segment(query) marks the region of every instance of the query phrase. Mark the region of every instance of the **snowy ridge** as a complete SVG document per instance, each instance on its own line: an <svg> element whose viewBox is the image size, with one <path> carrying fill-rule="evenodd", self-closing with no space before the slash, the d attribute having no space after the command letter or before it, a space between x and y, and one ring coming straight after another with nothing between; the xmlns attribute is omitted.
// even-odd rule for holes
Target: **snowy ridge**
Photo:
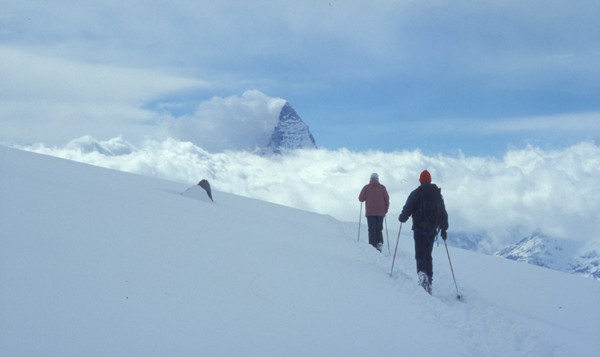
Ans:
<svg viewBox="0 0 600 357"><path fill-rule="evenodd" d="M306 149L313 149L317 147L313 136L310 132L307 124L303 122L301 118L287 101L282 108L279 117L279 121L275 127L269 143L266 148L275 153L280 153L287 150Z"/></svg>
<svg viewBox="0 0 600 357"><path fill-rule="evenodd" d="M552 238L538 232L524 238L517 243L503 250L496 253L496 255L513 260L532 264L573 274L576 274L600 280L600 242L595 241L583 242L564 239Z"/></svg>
<svg viewBox="0 0 600 357"><path fill-rule="evenodd" d="M214 203L207 201L203 190L192 182L188 185L104 169L46 156L0 147L0 198L0 322L0 354L8 356L50 355L71 356L147 356L151 355L260 356L594 356L599 351L600 311L597 307L600 285L597 281L450 247L450 252L463 301L457 301L444 248L434 249L434 289L432 298L417 286L410 229L402 230L392 279L389 274L396 235L391 221L383 255L365 243L365 226L357 243L357 225L341 222L327 216L220 192L213 187Z"/></svg>

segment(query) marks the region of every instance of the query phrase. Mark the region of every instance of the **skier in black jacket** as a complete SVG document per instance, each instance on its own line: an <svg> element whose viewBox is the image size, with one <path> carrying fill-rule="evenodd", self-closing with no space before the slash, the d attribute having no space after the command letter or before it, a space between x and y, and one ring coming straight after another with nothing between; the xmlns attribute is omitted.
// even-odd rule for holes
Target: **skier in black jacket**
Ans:
<svg viewBox="0 0 600 357"><path fill-rule="evenodd" d="M431 295L432 278L433 274L432 257L432 252L435 238L440 230L442 239L447 240L448 217L441 191L436 185L431 183L431 174L426 170L421 172L419 180L421 185L410 193L399 217L399 222L405 223L411 215L413 223L412 229L414 236L416 266L419 279L419 284Z"/></svg>

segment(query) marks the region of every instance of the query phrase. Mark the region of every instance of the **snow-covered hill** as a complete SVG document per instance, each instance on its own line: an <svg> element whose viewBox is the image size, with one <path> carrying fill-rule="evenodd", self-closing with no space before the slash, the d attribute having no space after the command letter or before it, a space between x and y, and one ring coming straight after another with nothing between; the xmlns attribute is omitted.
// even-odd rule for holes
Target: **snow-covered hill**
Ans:
<svg viewBox="0 0 600 357"><path fill-rule="evenodd" d="M56 158L0 147L0 356L466 356L596 356L600 350L599 282L542 268L450 247L450 253L463 301L458 301L444 246L434 249L434 292L431 298L416 283L410 230L402 228L393 277L389 276L397 230L389 221L389 244L380 255L365 242L364 232L357 243L357 225L341 222L330 217L213 190L215 204L207 200L199 187L98 168Z"/></svg>

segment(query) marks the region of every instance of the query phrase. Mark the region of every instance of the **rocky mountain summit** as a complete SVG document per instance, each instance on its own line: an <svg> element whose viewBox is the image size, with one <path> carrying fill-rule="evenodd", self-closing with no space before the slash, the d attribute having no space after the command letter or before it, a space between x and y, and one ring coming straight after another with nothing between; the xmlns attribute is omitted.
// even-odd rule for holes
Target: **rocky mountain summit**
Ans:
<svg viewBox="0 0 600 357"><path fill-rule="evenodd" d="M287 101L282 108L279 115L279 120L274 129L271 137L266 149L273 153L280 153L291 150L300 149L312 149L316 148L316 144L307 124L303 122L301 118Z"/></svg>

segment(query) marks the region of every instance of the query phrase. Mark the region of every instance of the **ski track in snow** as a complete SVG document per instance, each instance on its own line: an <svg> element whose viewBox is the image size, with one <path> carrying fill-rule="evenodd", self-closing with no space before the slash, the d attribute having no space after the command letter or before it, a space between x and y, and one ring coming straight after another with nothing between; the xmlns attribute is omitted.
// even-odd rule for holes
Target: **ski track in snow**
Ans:
<svg viewBox="0 0 600 357"><path fill-rule="evenodd" d="M446 254L441 245L434 246L434 287L433 296L429 296L418 284L414 260L412 256L412 230L407 236L403 230L399 241L408 240L410 244L399 244L392 279L402 294L410 296L414 302L425 304L432 315L424 316L430 323L443 326L447 329L454 331L471 350L464 356L495 356L500 351L507 356L569 356L569 352L540 333L533 331L522 324L524 319L516 313L504 309L480 298L475 290L458 287L461 299L456 299L456 289L452 281ZM391 269L395 242L390 241L390 254L387 253L387 242L381 255L375 252L374 248L367 244L361 247L366 260L378 265L383 273L387 272L388 276ZM346 229L347 235L351 236L350 229ZM447 282L437 284L437 279ZM433 344L437 336L431 336ZM366 226L360 230L367 232ZM449 272L439 272L445 269Z"/></svg>

